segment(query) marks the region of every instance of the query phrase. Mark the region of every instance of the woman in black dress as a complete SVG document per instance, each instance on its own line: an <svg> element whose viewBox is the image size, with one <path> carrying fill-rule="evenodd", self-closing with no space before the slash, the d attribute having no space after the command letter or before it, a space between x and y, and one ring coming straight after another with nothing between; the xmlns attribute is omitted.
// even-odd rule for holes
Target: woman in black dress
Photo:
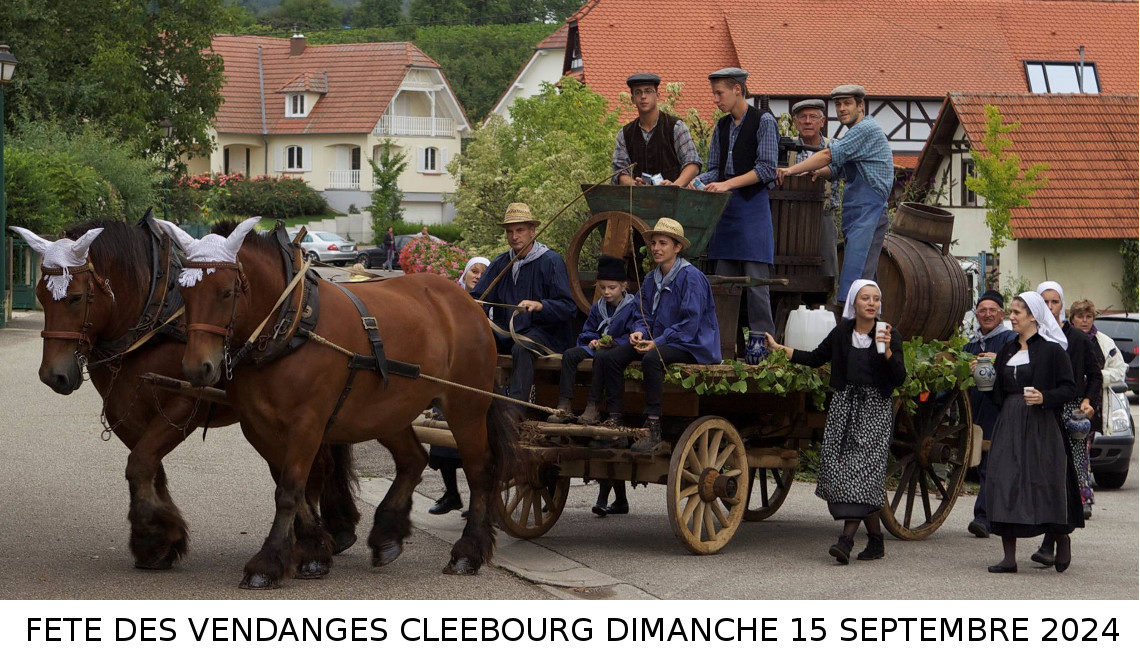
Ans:
<svg viewBox="0 0 1140 660"><path fill-rule="evenodd" d="M866 524L868 545L856 558L862 560L878 559L885 555L880 522L880 510L885 499L885 475L893 429L893 390L904 382L906 377L901 335L888 324L877 330L876 325L881 306L881 290L872 280L856 280L849 290L842 319L817 348L809 352L783 347L767 334L769 350L783 350L792 362L817 367L830 361L832 394L819 459L816 495L828 502L828 508L834 519L844 521L843 532L829 552L840 564L847 564L860 523Z"/></svg>
<svg viewBox="0 0 1140 660"><path fill-rule="evenodd" d="M990 531L1002 537L1004 559L987 570L993 573L1012 573L1017 571L1016 540L1051 533L1057 542L1055 569L1061 573L1069 566L1071 559L1070 531L1083 525L1079 491L1067 443L1062 434L1060 415L1063 405L1077 393L1067 353L1067 338L1040 295L1035 292L1024 292L1012 301L1009 319L1018 338L1005 346L996 359L997 378L992 395L1000 410L994 429L987 471L986 508L990 518Z"/></svg>

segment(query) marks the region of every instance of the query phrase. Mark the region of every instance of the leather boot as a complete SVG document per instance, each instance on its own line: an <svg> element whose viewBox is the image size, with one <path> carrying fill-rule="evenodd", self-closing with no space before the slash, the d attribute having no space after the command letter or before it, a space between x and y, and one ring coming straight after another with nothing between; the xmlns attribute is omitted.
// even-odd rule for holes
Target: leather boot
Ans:
<svg viewBox="0 0 1140 660"><path fill-rule="evenodd" d="M549 423L568 423L572 418L572 414L571 401L568 399L560 399L557 406L557 412L550 415L546 421Z"/></svg>
<svg viewBox="0 0 1140 660"><path fill-rule="evenodd" d="M838 541L830 547L829 554L835 557L839 564L848 564L850 559L850 553L853 548L854 540L852 536L840 535Z"/></svg>
<svg viewBox="0 0 1140 660"><path fill-rule="evenodd" d="M597 402L592 401L588 401L586 408L582 414L578 418L579 424L590 425L594 425L599 423L600 419Z"/></svg>
<svg viewBox="0 0 1140 660"><path fill-rule="evenodd" d="M857 560L871 560L883 558L885 556L884 543L884 536L881 534L868 534L868 542L866 548L857 555Z"/></svg>
<svg viewBox="0 0 1140 660"><path fill-rule="evenodd" d="M646 425L649 431L648 436L638 440L631 448L631 452L650 453L662 440L661 423L659 418L647 418Z"/></svg>

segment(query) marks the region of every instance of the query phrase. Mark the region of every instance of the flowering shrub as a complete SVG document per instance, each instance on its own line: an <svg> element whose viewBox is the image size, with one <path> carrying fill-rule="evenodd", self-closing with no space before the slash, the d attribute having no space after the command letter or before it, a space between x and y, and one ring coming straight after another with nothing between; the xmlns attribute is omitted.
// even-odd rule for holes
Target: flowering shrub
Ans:
<svg viewBox="0 0 1140 660"><path fill-rule="evenodd" d="M171 192L171 206L175 217L181 220L197 220L219 214L239 216L262 216L272 218L284 218L325 213L329 210L326 200L303 180L299 179L261 175L249 178L242 174L204 173L180 179Z"/></svg>
<svg viewBox="0 0 1140 660"><path fill-rule="evenodd" d="M469 257L466 251L452 244L436 241L429 238L418 237L407 242L401 251L399 257L399 264L406 273L428 272L456 279L460 276Z"/></svg>
<svg viewBox="0 0 1140 660"><path fill-rule="evenodd" d="M192 188L198 190L206 190L217 187L224 187L228 184L242 181L247 178L241 173L235 173L231 174L207 172L199 175L183 177L176 185Z"/></svg>

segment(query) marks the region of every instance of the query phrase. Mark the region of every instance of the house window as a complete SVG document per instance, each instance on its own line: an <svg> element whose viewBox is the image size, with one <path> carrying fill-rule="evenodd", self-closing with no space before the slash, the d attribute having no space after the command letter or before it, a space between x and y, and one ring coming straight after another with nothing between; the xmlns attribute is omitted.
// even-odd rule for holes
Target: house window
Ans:
<svg viewBox="0 0 1140 660"><path fill-rule="evenodd" d="M286 148L286 170L299 170L303 169L303 151L302 147L293 145Z"/></svg>
<svg viewBox="0 0 1140 660"><path fill-rule="evenodd" d="M306 113L305 110L305 98L304 94L293 94L288 97L287 104L287 116L292 117L304 117Z"/></svg>
<svg viewBox="0 0 1140 660"><path fill-rule="evenodd" d="M438 171L437 166L438 149L434 147L429 147L424 149L423 171L428 172L434 172Z"/></svg>
<svg viewBox="0 0 1140 660"><path fill-rule="evenodd" d="M1029 92L1034 93L1082 93L1099 94L1099 82L1095 63L1086 62L1082 68L1079 62L1036 62L1026 61L1025 66ZM1083 70L1083 79L1079 76Z"/></svg>
<svg viewBox="0 0 1140 660"><path fill-rule="evenodd" d="M226 174L230 174L230 151L228 147L223 149L223 172Z"/></svg>
<svg viewBox="0 0 1140 660"><path fill-rule="evenodd" d="M968 189L965 184L966 180L974 176L975 168L972 159L961 158L961 180L959 185L960 189L959 198L961 206L977 206L977 197L976 193Z"/></svg>

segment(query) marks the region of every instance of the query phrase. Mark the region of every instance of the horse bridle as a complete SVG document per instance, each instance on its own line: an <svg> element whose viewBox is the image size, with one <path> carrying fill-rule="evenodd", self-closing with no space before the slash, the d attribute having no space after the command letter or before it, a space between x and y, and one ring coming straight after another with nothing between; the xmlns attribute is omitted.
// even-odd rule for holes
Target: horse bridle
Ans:
<svg viewBox="0 0 1140 660"><path fill-rule="evenodd" d="M222 269L235 270L238 275L238 280L233 289L233 305L229 322L225 327L204 323L188 323L187 332L199 331L220 336L228 340L232 334L236 315L238 296L248 290L248 283L241 264L237 262L199 262L191 261L184 264L185 269L197 268L202 270L211 269Z"/></svg>
<svg viewBox="0 0 1140 660"><path fill-rule="evenodd" d="M89 352L94 345L89 333L93 326L89 316L91 307L94 301L95 283L114 301L114 296L109 281L97 273L89 258L82 266L65 268L41 266L41 274L48 276L58 276L67 273L73 275L88 272L92 275L87 281L86 290L84 296L84 305L83 320L79 331L66 331L44 330L40 333L42 338L47 339L69 340L78 342L76 352L79 354L84 344Z"/></svg>

